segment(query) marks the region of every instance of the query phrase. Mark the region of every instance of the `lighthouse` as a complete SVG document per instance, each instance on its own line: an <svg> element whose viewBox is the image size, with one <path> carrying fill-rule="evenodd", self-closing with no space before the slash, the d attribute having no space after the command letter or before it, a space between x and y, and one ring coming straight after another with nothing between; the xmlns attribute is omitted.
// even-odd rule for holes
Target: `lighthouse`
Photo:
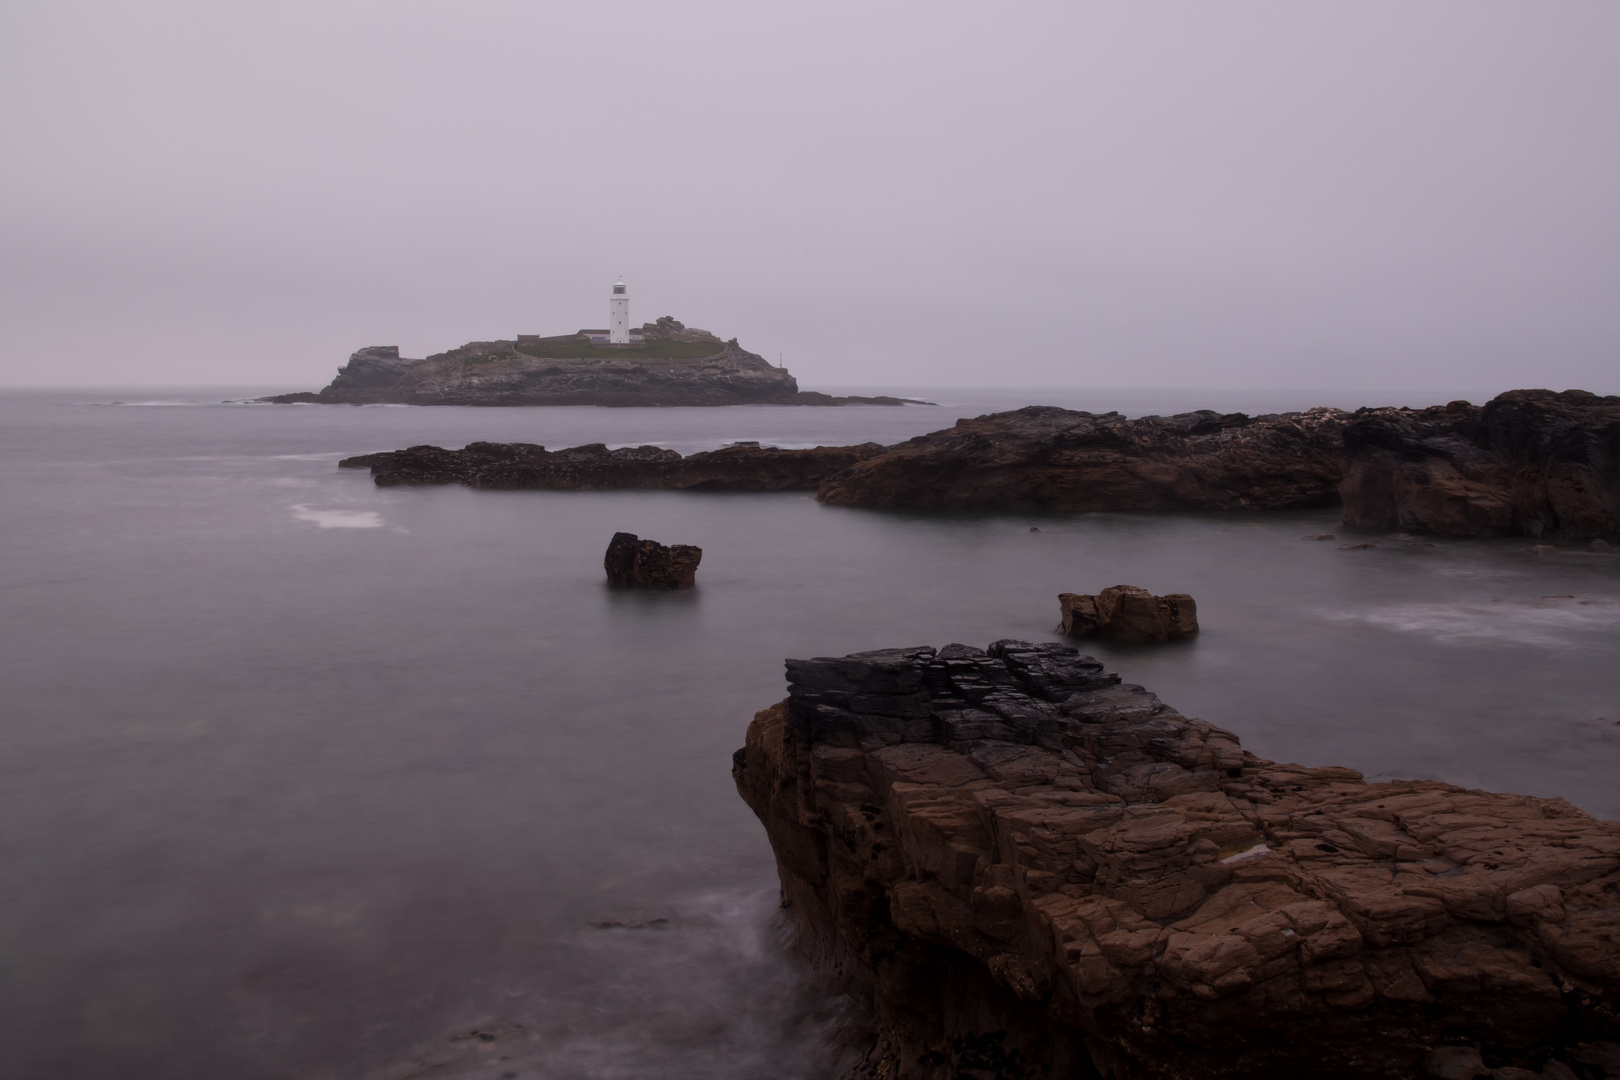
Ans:
<svg viewBox="0 0 1620 1080"><path fill-rule="evenodd" d="M630 344L627 287L621 280L613 284L610 299L610 315L608 344Z"/></svg>

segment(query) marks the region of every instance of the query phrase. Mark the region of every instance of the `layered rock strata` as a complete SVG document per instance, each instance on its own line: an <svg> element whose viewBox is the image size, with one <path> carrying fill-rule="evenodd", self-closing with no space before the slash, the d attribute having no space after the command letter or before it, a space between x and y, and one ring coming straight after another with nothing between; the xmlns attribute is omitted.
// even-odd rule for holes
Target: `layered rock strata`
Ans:
<svg viewBox="0 0 1620 1080"><path fill-rule="evenodd" d="M1127 643L1154 643L1190 637L1199 632L1196 603L1189 594L1168 594L1158 597L1144 589L1128 585L1117 585L1103 590L1097 595L1065 593L1059 595L1061 620L1058 632L1071 636L1094 636Z"/></svg>
<svg viewBox="0 0 1620 1080"><path fill-rule="evenodd" d="M604 444L592 444L555 451L534 444L474 442L459 451L424 445L397 451L358 456L340 461L340 468L369 468L378 486L461 484L475 488L561 490L672 489L708 491L760 491L815 490L823 478L884 450L879 444L787 450L747 443L684 456L676 451L650 446L609 450Z"/></svg>
<svg viewBox="0 0 1620 1080"><path fill-rule="evenodd" d="M456 349L419 359L401 358L397 346L372 346L355 351L330 384L318 392L278 395L263 400L278 403L512 406L520 405L689 406L760 404L835 406L857 404L884 405L927 404L893 397L838 397L800 390L788 371L730 341L666 317L643 326L628 345L603 345L586 334L471 342Z"/></svg>
<svg viewBox="0 0 1620 1080"><path fill-rule="evenodd" d="M692 545L679 544L668 546L624 532L615 532L604 555L604 566L609 586L621 588L663 589L692 588L695 584L695 573L701 561L702 548Z"/></svg>
<svg viewBox="0 0 1620 1080"><path fill-rule="evenodd" d="M1345 474L1339 486L1347 526L1425 532L1456 536L1521 536L1564 539L1615 538L1620 531L1620 397L1600 397L1581 391L1516 390L1501 395L1480 408L1463 401L1424 410L1362 410L1349 420L1343 434Z"/></svg>
<svg viewBox="0 0 1620 1080"><path fill-rule="evenodd" d="M822 976L872 1001L871 1049L855 1073L892 1078L1105 1076L1119 1080L1285 1077L1416 1077L1478 1058L1498 1077L1599 1077L1620 1048L1620 824L1599 822L1562 800L1477 792L1427 780L1367 784L1356 771L1271 763L1243 750L1235 734L1181 714L1067 646L1003 641L983 650L955 644L787 662L789 698L757 715L732 766L738 790L763 823L778 861L784 905Z"/></svg>

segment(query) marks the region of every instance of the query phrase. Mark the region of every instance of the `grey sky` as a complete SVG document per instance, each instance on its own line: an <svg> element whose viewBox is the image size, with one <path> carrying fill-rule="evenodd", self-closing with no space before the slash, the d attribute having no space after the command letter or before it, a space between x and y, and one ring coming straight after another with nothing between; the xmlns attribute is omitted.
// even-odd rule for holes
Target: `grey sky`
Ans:
<svg viewBox="0 0 1620 1080"><path fill-rule="evenodd" d="M345 2L4 4L0 28L0 382L10 385L266 384L315 389L359 345L392 343L417 356L475 339L603 325L612 277L630 282L634 322L669 313L787 362L803 384L1428 388L1476 393L1532 384L1620 393L1620 5L1605 3L882 4Z"/></svg>

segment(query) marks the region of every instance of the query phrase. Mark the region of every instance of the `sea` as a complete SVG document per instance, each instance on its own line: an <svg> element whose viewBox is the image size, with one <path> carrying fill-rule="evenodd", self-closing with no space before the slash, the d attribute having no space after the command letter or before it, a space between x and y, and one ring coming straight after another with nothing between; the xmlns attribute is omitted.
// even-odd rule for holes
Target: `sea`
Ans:
<svg viewBox="0 0 1620 1080"><path fill-rule="evenodd" d="M902 441L968 417L1034 403L1144 414L1442 402L1453 395L881 388L937 404L899 408L424 408L254 404L250 390L6 392L0 405L0 1077L57 1079L408 1080L415 1078L820 1078L839 1068L846 1002L818 991L784 939L770 847L728 774L751 716L784 696L783 660L885 647L1055 639L1059 594L1124 583L1195 596L1203 629L1194 641L1153 648L1092 644L1087 650L1182 711L1235 731L1261 757L1567 799L1597 816L1620 818L1620 558L1572 545L1544 558L1525 539L1459 540L1344 534L1335 510L1237 514L926 513L822 506L809 493L541 492L375 487L365 471L337 469L341 457L426 443L652 444L689 452L746 440L785 447ZM616 530L704 549L695 590L652 594L606 589L601 556Z"/></svg>

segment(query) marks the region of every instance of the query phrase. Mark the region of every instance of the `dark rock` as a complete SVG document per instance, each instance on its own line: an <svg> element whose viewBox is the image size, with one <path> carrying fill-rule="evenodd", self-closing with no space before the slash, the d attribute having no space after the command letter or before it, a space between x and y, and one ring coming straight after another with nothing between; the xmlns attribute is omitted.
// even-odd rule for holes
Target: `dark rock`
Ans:
<svg viewBox="0 0 1620 1080"><path fill-rule="evenodd" d="M536 444L475 442L458 451L429 446L351 457L339 462L343 468L369 468L378 486L460 483L474 488L562 490L674 489L708 491L765 491L814 490L823 478L882 451L880 444L791 450L745 444L683 456L676 451L650 446L610 450L600 442L551 452Z"/></svg>
<svg viewBox="0 0 1620 1080"><path fill-rule="evenodd" d="M1148 510L1181 509L1278 509L1335 504L1340 477L1340 432L1345 414L1331 408L1272 418L1224 417L1210 411L1128 420L1118 413L1096 414L1033 405L1020 410L958 421L954 428L914 438L823 482L817 498L842 505L953 509Z"/></svg>
<svg viewBox="0 0 1620 1080"><path fill-rule="evenodd" d="M666 546L651 540L643 540L632 534L620 532L614 534L603 560L609 586L650 589L675 589L694 587L695 572L702 558L702 548L690 545Z"/></svg>
<svg viewBox="0 0 1620 1080"><path fill-rule="evenodd" d="M1537 538L1582 539L1620 537L1620 397L1601 397L1582 391L1517 390L1504 393L1481 408L1462 402L1422 410L1388 409L1357 411L1344 428L1345 474L1341 489L1347 526L1465 536L1525 536Z"/></svg>
<svg viewBox="0 0 1620 1080"><path fill-rule="evenodd" d="M1337 539L1336 534L1325 533L1304 536L1302 539L1314 541L1329 541Z"/></svg>
<svg viewBox="0 0 1620 1080"><path fill-rule="evenodd" d="M777 859L784 907L819 978L872 1004L867 1057L849 1075L925 1080L975 1076L1198 1080L1274 1077L1406 1078L1480 1068L1477 1047L1500 1078L1540 1072L1543 1077L1601 1076L1620 1049L1620 824L1598 822L1562 800L1492 794L1419 779L1368 784L1353 770L1276 764L1242 750L1236 735L1179 713L1066 645L1000 641L985 650L957 644L788 661L789 698L757 715L732 763L737 789L762 822Z"/></svg>
<svg viewBox="0 0 1620 1080"><path fill-rule="evenodd" d="M1094 636L1130 643L1161 642L1193 636L1199 631L1195 601L1187 594L1154 595L1143 589L1128 585L1116 585L1094 595L1065 593L1059 595L1061 618L1059 632L1073 636Z"/></svg>

